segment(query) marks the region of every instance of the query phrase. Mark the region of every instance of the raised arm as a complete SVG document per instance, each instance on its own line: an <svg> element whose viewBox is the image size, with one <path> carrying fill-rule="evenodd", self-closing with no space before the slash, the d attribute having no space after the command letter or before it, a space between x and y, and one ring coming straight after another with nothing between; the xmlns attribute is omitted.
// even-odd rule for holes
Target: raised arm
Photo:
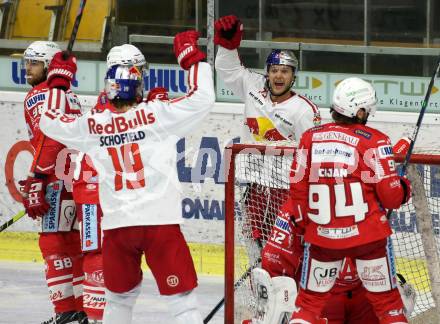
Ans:
<svg viewBox="0 0 440 324"><path fill-rule="evenodd" d="M59 89L51 89L46 97L47 99L44 105L43 113L40 120L40 129L45 135L58 142L61 143L70 148L85 152L87 144L91 139L87 130L87 119L90 112L84 115L68 115L56 107L50 99L56 91L58 96L65 96L64 91Z"/></svg>
<svg viewBox="0 0 440 324"><path fill-rule="evenodd" d="M221 78L232 91L241 98L244 99L246 92L247 85L249 82L254 83L259 81L264 82L264 76L250 71L242 65L239 56L237 49L240 44L243 32L243 25L237 17L232 15L219 18L215 23L215 32L214 43L219 46L215 61L215 68Z"/></svg>
<svg viewBox="0 0 440 324"><path fill-rule="evenodd" d="M192 131L195 125L201 121L209 112L215 101L215 95L212 72L210 65L204 62L200 62L206 55L198 49L197 45L198 33L194 31L187 31L176 35L174 42L174 50L179 63L183 69L188 70L188 81L189 89L186 95L169 101L153 100L148 103L148 109L152 109L157 119L158 124L164 131L178 136L182 136Z"/></svg>

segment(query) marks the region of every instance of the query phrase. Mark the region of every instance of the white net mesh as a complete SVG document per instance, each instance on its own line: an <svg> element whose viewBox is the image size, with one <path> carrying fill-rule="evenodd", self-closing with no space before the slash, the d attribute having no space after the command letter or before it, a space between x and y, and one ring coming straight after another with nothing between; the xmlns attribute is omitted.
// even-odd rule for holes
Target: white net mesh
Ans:
<svg viewBox="0 0 440 324"><path fill-rule="evenodd" d="M243 149L243 145L234 160L235 169L234 192L234 224L235 230L234 245L235 261L234 268L235 282L241 279L235 290L234 299L235 323L241 323L242 319L251 318L255 307L255 300L252 293L252 289L247 271L254 266L259 264L259 252L267 239L278 210L287 197L289 185L289 176L293 155L293 146L275 149L271 147L259 148L251 147ZM440 165L431 164L439 162L427 160L417 164L415 168L408 168L413 185L413 192L423 193L422 198L427 204L433 225L422 230L419 218L423 218L421 211L416 210L413 199L392 214L390 221L394 233L392 237L396 255L397 269L417 291L417 297L415 309L411 316L414 323L422 323L416 320L429 316L423 323L440 323L431 316L436 316L436 309L432 294L432 286L428 270L430 262L435 262L430 256L434 252L438 256L440 249L439 203L440 197ZM431 156L440 156L440 152L418 152ZM425 249L430 249L429 255L425 254ZM412 178L419 178L419 183ZM431 246L426 243L431 242Z"/></svg>

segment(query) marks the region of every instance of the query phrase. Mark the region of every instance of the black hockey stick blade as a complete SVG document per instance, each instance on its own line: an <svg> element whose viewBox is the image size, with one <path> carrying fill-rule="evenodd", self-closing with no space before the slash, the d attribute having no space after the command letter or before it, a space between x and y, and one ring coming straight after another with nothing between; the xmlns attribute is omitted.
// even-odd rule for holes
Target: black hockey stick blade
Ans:
<svg viewBox="0 0 440 324"><path fill-rule="evenodd" d="M22 211L21 211L0 226L0 232L4 231L6 229L13 224L23 217L26 213L24 210Z"/></svg>

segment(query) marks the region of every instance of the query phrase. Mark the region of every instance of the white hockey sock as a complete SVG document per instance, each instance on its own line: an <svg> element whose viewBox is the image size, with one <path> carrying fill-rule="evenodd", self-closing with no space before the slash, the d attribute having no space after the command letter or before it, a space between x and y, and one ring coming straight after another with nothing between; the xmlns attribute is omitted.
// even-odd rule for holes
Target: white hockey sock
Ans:
<svg viewBox="0 0 440 324"><path fill-rule="evenodd" d="M176 320L176 323L181 324L204 324L200 313L198 309L198 304L195 292L192 289L191 291L179 294L168 296L164 296L168 303L170 311Z"/></svg>
<svg viewBox="0 0 440 324"><path fill-rule="evenodd" d="M114 293L107 289L105 291L106 301L106 305L104 310L103 323L108 324L130 324L132 320L132 315L133 307L139 294L141 289L140 284L134 288L130 291L123 293Z"/></svg>

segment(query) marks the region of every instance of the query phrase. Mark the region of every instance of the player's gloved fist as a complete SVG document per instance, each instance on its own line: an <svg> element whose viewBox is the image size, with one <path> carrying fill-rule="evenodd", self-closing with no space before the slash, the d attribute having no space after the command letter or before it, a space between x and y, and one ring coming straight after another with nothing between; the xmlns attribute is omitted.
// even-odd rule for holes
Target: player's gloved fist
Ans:
<svg viewBox="0 0 440 324"><path fill-rule="evenodd" d="M404 195L402 203L403 204L407 202L408 202L411 197L412 192L411 185L410 181L405 177L400 177L400 181L404 191Z"/></svg>
<svg viewBox="0 0 440 324"><path fill-rule="evenodd" d="M165 101L169 100L167 89L163 87L157 87L150 90L147 96L147 102L158 99L158 100Z"/></svg>
<svg viewBox="0 0 440 324"><path fill-rule="evenodd" d="M199 33L193 29L188 31L182 32L177 34L174 39L174 52L178 61L178 62L183 69L187 70L194 64L202 60L206 57L206 54L199 49L197 45L197 41L199 37Z"/></svg>
<svg viewBox="0 0 440 324"><path fill-rule="evenodd" d="M411 142L409 138L407 137L402 137L393 147L393 154L398 155L406 155L409 149L410 144Z"/></svg>
<svg viewBox="0 0 440 324"><path fill-rule="evenodd" d="M24 192L26 184L26 180L20 180L18 181L19 187L19 192L23 199L26 195L25 192Z"/></svg>
<svg viewBox="0 0 440 324"><path fill-rule="evenodd" d="M49 88L59 88L65 90L69 89L74 76L77 70L76 59L73 55L69 55L64 52L57 52L54 56L49 66L48 71L47 81Z"/></svg>
<svg viewBox="0 0 440 324"><path fill-rule="evenodd" d="M44 179L36 178L32 174L27 178L24 189L24 193L23 204L25 209L28 216L34 219L47 213L49 209L49 205L45 199L45 183Z"/></svg>
<svg viewBox="0 0 440 324"><path fill-rule="evenodd" d="M214 40L214 44L219 45L230 50L238 48L240 44L242 38L243 30L243 25L237 17L233 15L221 17L217 20L214 25L215 31Z"/></svg>

